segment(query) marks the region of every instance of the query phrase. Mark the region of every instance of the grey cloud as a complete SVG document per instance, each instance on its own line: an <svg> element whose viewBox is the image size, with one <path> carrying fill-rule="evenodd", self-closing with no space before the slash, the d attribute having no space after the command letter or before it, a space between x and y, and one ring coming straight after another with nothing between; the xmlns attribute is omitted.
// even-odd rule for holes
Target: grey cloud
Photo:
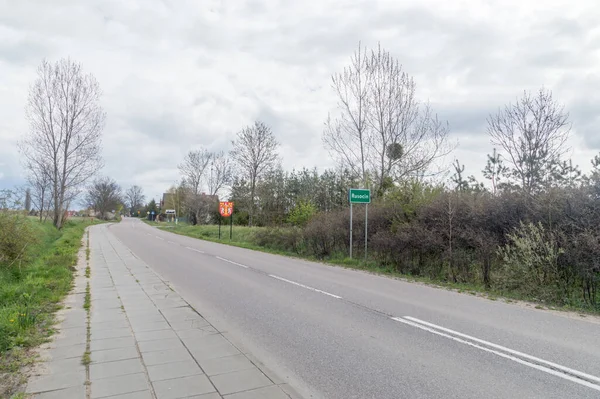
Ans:
<svg viewBox="0 0 600 399"><path fill-rule="evenodd" d="M10 64L16 64L21 66L25 66L38 63L54 51L53 47L47 43L24 38L16 42L11 43L6 40L0 41L0 59Z"/></svg>

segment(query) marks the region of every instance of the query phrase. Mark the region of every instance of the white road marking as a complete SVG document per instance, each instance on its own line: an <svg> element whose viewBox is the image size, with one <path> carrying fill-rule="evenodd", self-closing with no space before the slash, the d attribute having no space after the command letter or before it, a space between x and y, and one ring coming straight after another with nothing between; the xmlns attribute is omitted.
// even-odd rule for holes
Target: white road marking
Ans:
<svg viewBox="0 0 600 399"><path fill-rule="evenodd" d="M155 236L156 238L164 241L164 238L158 237L160 236Z"/></svg>
<svg viewBox="0 0 600 399"><path fill-rule="evenodd" d="M275 279L289 283L309 290L327 295L337 299L342 299L342 297L328 292L324 291L295 282L275 275L269 274L269 277L275 278Z"/></svg>
<svg viewBox="0 0 600 399"><path fill-rule="evenodd" d="M150 233L146 233L146 235L151 236L151 234Z"/></svg>
<svg viewBox="0 0 600 399"><path fill-rule="evenodd" d="M177 245L177 243L170 241L166 241L170 244Z"/></svg>
<svg viewBox="0 0 600 399"><path fill-rule="evenodd" d="M189 247L185 247L186 249L194 251L200 253L204 253L204 251L199 250Z"/></svg>
<svg viewBox="0 0 600 399"><path fill-rule="evenodd" d="M414 322L422 324L445 332L477 342L496 349L501 350L526 359L561 371L595 383L600 383L600 378L589 374L585 373L536 357L496 344L474 337L431 323L409 316L405 316L404 318Z"/></svg>
<svg viewBox="0 0 600 399"><path fill-rule="evenodd" d="M218 256L216 256L216 258L221 260L235 265L238 266L248 269L249 267L245 265L229 260Z"/></svg>
<svg viewBox="0 0 600 399"><path fill-rule="evenodd" d="M408 316L403 318L397 317L391 317L391 319L429 332L461 343L524 365L593 389L600 391L600 386L590 381L600 381L600 378L550 362L498 345L430 323ZM513 354L514 356L473 343L476 342ZM527 361L515 356L521 356L531 361ZM466 339L472 340L475 342L466 341Z"/></svg>

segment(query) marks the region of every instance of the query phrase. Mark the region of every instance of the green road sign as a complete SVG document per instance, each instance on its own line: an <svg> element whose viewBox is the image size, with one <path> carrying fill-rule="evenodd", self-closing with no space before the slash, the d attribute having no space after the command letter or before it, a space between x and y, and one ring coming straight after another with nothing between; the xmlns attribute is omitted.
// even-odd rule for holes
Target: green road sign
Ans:
<svg viewBox="0 0 600 399"><path fill-rule="evenodd" d="M370 195L370 190L368 189L350 189L349 192L349 199L350 203L369 203L371 202Z"/></svg>

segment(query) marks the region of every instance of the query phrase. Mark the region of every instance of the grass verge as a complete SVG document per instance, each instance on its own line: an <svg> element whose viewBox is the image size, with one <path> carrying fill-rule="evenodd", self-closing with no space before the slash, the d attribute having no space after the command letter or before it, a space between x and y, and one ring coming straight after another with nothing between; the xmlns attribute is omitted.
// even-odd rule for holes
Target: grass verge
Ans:
<svg viewBox="0 0 600 399"><path fill-rule="evenodd" d="M0 265L0 397L9 397L18 384L16 380L22 382L22 377L16 379L22 367L33 362L34 358L30 349L46 341L53 332L54 314L60 307L60 302L71 289L74 269L85 228L92 223L75 219L66 223L62 230L58 231L49 223L40 223L30 218L32 233L37 239L31 247L29 261L18 268Z"/></svg>

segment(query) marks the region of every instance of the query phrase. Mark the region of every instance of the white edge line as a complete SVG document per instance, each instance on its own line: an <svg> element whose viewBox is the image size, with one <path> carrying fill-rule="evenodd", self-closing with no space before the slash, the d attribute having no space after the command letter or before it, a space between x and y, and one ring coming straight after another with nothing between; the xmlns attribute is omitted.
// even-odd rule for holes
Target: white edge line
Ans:
<svg viewBox="0 0 600 399"><path fill-rule="evenodd" d="M275 275L269 274L269 277L295 285L309 290L327 295L337 299L342 299L342 297L328 292L324 291L295 282Z"/></svg>
<svg viewBox="0 0 600 399"><path fill-rule="evenodd" d="M431 323L409 316L405 316L404 319L405 319L442 331L467 339L471 340L496 349L542 364L585 379L593 381L596 383L600 383L600 378L580 371L576 370L530 355L518 351L471 336Z"/></svg>
<svg viewBox="0 0 600 399"><path fill-rule="evenodd" d="M249 267L245 265L232 261L229 260L218 256L216 256L216 258L221 260L235 265L238 266L248 269Z"/></svg>
<svg viewBox="0 0 600 399"><path fill-rule="evenodd" d="M185 247L186 249L201 253L204 253L204 251L199 250L189 247Z"/></svg>
<svg viewBox="0 0 600 399"><path fill-rule="evenodd" d="M528 362L519 358L497 351L487 348L454 336L438 331L421 324L398 317L391 317L391 319L435 334L464 344L496 355L516 362L523 365L536 369L561 378L568 380L595 390L600 391L600 386L590 382L555 370L550 368L533 363Z"/></svg>

